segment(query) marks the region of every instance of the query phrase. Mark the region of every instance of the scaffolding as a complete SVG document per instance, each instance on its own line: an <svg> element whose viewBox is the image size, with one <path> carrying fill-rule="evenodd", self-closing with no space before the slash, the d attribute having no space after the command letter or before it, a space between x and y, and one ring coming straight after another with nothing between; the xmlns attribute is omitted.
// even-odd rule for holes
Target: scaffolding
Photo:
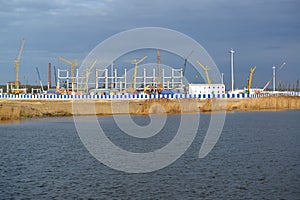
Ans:
<svg viewBox="0 0 300 200"><path fill-rule="evenodd" d="M165 69L161 69L162 75L161 80L156 76L156 72L154 67L150 72L144 67L142 75L136 77L136 91L142 91L147 85L151 85L156 87L159 81L162 85L164 90L179 90L183 88L183 69L172 69L167 72ZM122 76L119 75L117 69L114 69L113 77L109 75L108 69L100 70L96 68L96 79L95 88L112 89L122 91L131 88L133 85L133 77L128 74L125 68Z"/></svg>
<svg viewBox="0 0 300 200"><path fill-rule="evenodd" d="M71 80L74 79L74 84L75 92L87 92L91 89L104 89L117 91L122 92L130 91L128 90L133 87L133 74L128 72L126 68L122 71L124 72L119 74L118 69L106 69L96 69L93 77L88 81L87 85L88 91L84 91L86 86L86 75L82 74L79 75L78 68L75 74L75 77L70 77L69 69L58 69L57 84L57 89L60 90L62 89L68 92L72 91L72 84ZM143 68L137 76L136 79L136 91L143 91L146 87L150 85L157 88L158 84L162 85L163 90L183 90L183 69L161 69L161 77L157 77L156 68Z"/></svg>

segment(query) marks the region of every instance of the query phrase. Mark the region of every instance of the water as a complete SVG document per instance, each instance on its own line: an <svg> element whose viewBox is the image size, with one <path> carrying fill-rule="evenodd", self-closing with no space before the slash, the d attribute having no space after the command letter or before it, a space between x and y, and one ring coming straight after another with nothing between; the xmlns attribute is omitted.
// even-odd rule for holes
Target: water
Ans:
<svg viewBox="0 0 300 200"><path fill-rule="evenodd" d="M300 199L300 163L299 159L300 141L300 111L288 111L286 112L267 112L231 113L227 114L224 129L218 142L210 154L203 159L198 159L198 153L209 123L210 115L202 114L198 133L193 143L183 156L170 166L158 171L142 174L130 174L111 169L101 163L91 156L82 144L77 134L72 118L49 118L30 120L17 124L0 124L0 199L22 198L35 199L89 199L211 199ZM152 137L148 141L130 138L121 134L111 117L99 117L99 120L113 142L124 148L133 147L132 151L140 152L158 149L171 140L177 127L179 115L170 115L162 134ZM141 125L145 125L150 122L148 116L134 116L134 120Z"/></svg>

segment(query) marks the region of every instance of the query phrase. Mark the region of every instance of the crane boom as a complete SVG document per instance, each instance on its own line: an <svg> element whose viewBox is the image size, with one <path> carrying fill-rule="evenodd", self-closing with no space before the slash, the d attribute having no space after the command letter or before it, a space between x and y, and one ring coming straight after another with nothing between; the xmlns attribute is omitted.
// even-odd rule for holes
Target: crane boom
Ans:
<svg viewBox="0 0 300 200"><path fill-rule="evenodd" d="M263 87L262 91L264 91L269 85L271 81L268 81L264 87Z"/></svg>
<svg viewBox="0 0 300 200"><path fill-rule="evenodd" d="M160 64L160 57L161 59L160 55L160 51L158 49L157 52L157 71L158 77L157 75L158 79L157 77L158 80L157 81L159 85L161 81Z"/></svg>
<svg viewBox="0 0 300 200"><path fill-rule="evenodd" d="M250 69L250 72L248 84L247 90L248 88L248 93L250 93L250 89L252 82L253 74L256 68L256 66L254 66L254 67Z"/></svg>
<svg viewBox="0 0 300 200"><path fill-rule="evenodd" d="M21 44L18 54L17 59L14 60L15 64L15 85L16 89L19 89L19 65L21 56L24 46L25 42L25 38L23 38L21 42Z"/></svg>
<svg viewBox="0 0 300 200"><path fill-rule="evenodd" d="M133 87L134 90L136 90L136 82L137 72L138 64L144 61L147 57L146 55L145 57L144 57L141 59L137 61L138 60L133 60L132 63L133 64L135 65L134 72Z"/></svg>
<svg viewBox="0 0 300 200"><path fill-rule="evenodd" d="M84 91L87 92L88 92L88 85L89 79L91 72L93 69L97 61L97 59L92 63L91 67L87 69L86 74L86 81Z"/></svg>
<svg viewBox="0 0 300 200"><path fill-rule="evenodd" d="M157 75L158 73L157 80L157 89L159 93L163 88L162 82L161 69L160 67L161 59L160 51L158 49L157 52Z"/></svg>
<svg viewBox="0 0 300 200"><path fill-rule="evenodd" d="M192 54L193 52L193 50L192 50L189 55L185 58L184 57L184 62L183 73L183 77L185 73L185 72L188 59Z"/></svg>
<svg viewBox="0 0 300 200"><path fill-rule="evenodd" d="M206 77L208 85L209 84L211 84L211 81L209 77L208 71L210 68L208 66L204 67L204 65L197 60L196 63L197 61L197 63L205 72Z"/></svg>
<svg viewBox="0 0 300 200"><path fill-rule="evenodd" d="M72 87L72 92L74 92L74 67L77 66L77 60L70 61L62 57L59 57L60 60L69 64L71 68L71 73Z"/></svg>
<svg viewBox="0 0 300 200"><path fill-rule="evenodd" d="M55 84L57 88L57 76L56 67L54 65L54 72Z"/></svg>
<svg viewBox="0 0 300 200"><path fill-rule="evenodd" d="M37 66L36 69L36 70L40 84L41 88L41 90L44 94L44 90L43 87L42 82L38 68Z"/></svg>
<svg viewBox="0 0 300 200"><path fill-rule="evenodd" d="M271 78L266 84L262 90L263 91L268 87L270 83L273 78L273 75ZM280 66L276 72L276 75L279 71L283 70L282 69L286 64L284 61L281 66Z"/></svg>

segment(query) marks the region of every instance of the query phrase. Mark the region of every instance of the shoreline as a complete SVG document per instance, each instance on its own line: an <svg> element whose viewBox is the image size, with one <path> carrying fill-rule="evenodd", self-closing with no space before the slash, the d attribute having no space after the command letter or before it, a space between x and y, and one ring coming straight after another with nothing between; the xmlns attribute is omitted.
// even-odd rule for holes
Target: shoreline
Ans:
<svg viewBox="0 0 300 200"><path fill-rule="evenodd" d="M78 100L53 100L49 101L45 100L34 100L0 99L0 121L8 121L19 120L29 118L52 117L58 117L79 115L83 116L88 115L95 115L99 116L128 114L137 115L162 114L201 113L209 113L221 111L232 112L236 111L247 112L263 112L276 111L295 110L300 109L300 97L290 96L273 96L269 97L252 98L238 99L167 99L163 98L159 99L143 99L121 100L105 100L101 99L91 100L82 99Z"/></svg>

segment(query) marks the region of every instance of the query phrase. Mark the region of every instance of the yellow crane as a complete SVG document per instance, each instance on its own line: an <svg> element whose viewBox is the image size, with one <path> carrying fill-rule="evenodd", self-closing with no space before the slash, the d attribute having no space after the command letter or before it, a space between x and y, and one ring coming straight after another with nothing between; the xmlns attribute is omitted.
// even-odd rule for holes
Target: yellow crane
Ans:
<svg viewBox="0 0 300 200"><path fill-rule="evenodd" d="M162 83L161 84L162 80L161 73L160 65L161 59L160 52L161 51L157 50L157 75L158 73L157 80L157 89L159 93L163 88Z"/></svg>
<svg viewBox="0 0 300 200"><path fill-rule="evenodd" d="M19 65L21 56L24 46L25 42L25 38L23 38L21 44L17 58L17 59L14 60L15 64L15 89L19 89Z"/></svg>
<svg viewBox="0 0 300 200"><path fill-rule="evenodd" d="M207 65L206 67L201 63L199 62L201 61L196 60L198 61L196 61L199 66L205 71L206 79L208 84L211 84L211 81L209 77L208 70L210 70L210 69Z"/></svg>
<svg viewBox="0 0 300 200"><path fill-rule="evenodd" d="M97 61L97 59L92 63L91 67L86 69L87 70L86 73L86 81L84 91L87 92L88 92L88 85L89 79L91 72L93 69Z"/></svg>
<svg viewBox="0 0 300 200"><path fill-rule="evenodd" d="M77 65L77 60L70 61L62 57L59 57L60 60L69 64L71 68L71 73L72 87L72 92L74 92L74 67L79 65Z"/></svg>
<svg viewBox="0 0 300 200"><path fill-rule="evenodd" d="M254 68L250 68L250 73L248 83L247 92L250 93L250 89L252 82L253 74L256 68L256 66L252 67Z"/></svg>
<svg viewBox="0 0 300 200"><path fill-rule="evenodd" d="M133 64L135 65L134 70L134 74L133 85L133 89L136 90L136 80L137 74L138 64L144 61L147 57L147 56L143 57L142 59L138 60L133 60L132 63Z"/></svg>

